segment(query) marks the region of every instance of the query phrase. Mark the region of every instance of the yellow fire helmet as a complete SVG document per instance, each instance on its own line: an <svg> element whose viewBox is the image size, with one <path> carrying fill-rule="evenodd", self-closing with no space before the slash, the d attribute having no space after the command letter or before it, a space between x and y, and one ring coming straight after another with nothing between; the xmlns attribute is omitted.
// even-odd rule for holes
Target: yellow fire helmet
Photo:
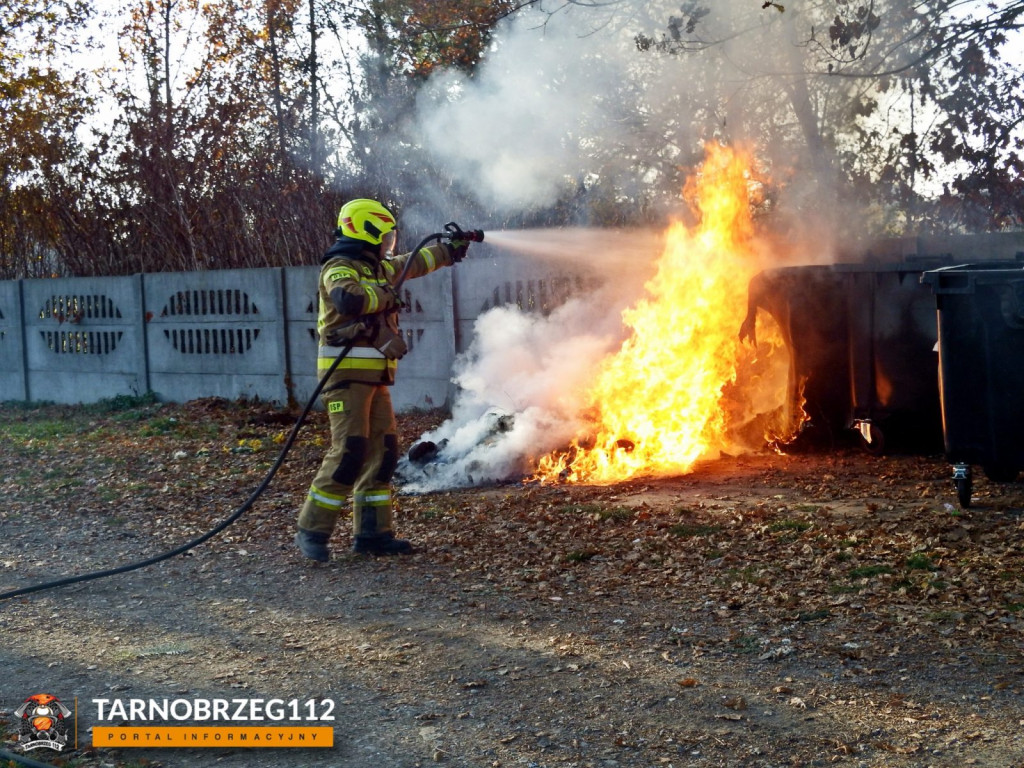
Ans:
<svg viewBox="0 0 1024 768"><path fill-rule="evenodd" d="M396 220L390 211L380 203L371 199L354 199L343 205L339 213L338 222L338 233L345 236L377 245L381 243L384 235L396 228Z"/></svg>

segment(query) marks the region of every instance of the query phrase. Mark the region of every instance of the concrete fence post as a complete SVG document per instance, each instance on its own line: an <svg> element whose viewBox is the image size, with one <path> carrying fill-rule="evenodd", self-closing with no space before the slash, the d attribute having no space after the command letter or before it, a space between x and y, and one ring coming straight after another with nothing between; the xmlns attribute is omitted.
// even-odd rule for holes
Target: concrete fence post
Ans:
<svg viewBox="0 0 1024 768"><path fill-rule="evenodd" d="M22 319L22 286L21 281L0 282L0 401L9 400L29 400L26 372L27 368L24 347L24 327Z"/></svg>

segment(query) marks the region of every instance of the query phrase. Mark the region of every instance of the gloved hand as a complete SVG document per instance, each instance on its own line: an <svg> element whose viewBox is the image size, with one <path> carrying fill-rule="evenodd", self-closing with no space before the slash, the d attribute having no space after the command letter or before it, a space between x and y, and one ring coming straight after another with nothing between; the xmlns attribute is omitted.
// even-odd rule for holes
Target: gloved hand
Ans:
<svg viewBox="0 0 1024 768"><path fill-rule="evenodd" d="M453 263L457 263L462 261L465 258L470 241L458 240L451 240L449 244L450 252Z"/></svg>
<svg viewBox="0 0 1024 768"><path fill-rule="evenodd" d="M328 332L325 339L327 343L332 346L342 346L347 342L366 332L367 330L367 323L356 321Z"/></svg>
<svg viewBox="0 0 1024 768"><path fill-rule="evenodd" d="M405 305L401 298L392 285L387 285L379 286L378 290L380 294L380 304L377 310L379 312L394 309L403 309Z"/></svg>
<svg viewBox="0 0 1024 768"><path fill-rule="evenodd" d="M370 339L371 345L381 352L389 359L401 359L409 350L403 335L395 331L385 322L378 322L375 327L370 329L371 334Z"/></svg>

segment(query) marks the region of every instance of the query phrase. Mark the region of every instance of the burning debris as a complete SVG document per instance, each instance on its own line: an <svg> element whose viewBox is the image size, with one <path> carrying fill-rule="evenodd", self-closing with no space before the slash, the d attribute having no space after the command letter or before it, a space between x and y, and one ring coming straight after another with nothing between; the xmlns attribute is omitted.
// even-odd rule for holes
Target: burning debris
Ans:
<svg viewBox="0 0 1024 768"><path fill-rule="evenodd" d="M683 191L698 221L692 228L677 222L666 232L655 275L645 284L642 296L629 298L610 326L608 304L593 296L575 300L546 318L529 317L505 307L480 317L474 344L455 380L463 389L450 420L416 446L403 467L406 490L433 490L530 476L539 481L608 483L636 477L687 473L698 461L765 448L766 432L775 440L797 425L777 423L789 393L789 357L781 333L767 313L757 313L757 332L744 341L738 336L748 309L747 285L770 255L754 232L750 201L759 186L750 172L750 158L723 145L710 145L704 165ZM492 409L503 398L516 404L511 412Z"/></svg>
<svg viewBox="0 0 1024 768"><path fill-rule="evenodd" d="M400 461L396 473L397 480L407 492L421 492L441 487L450 488L517 480L530 473L531 469L527 461L509 461L502 444L513 431L516 423L516 415L496 409L491 409L465 428L451 432L445 429L451 422L430 433L412 447Z"/></svg>
<svg viewBox="0 0 1024 768"><path fill-rule="evenodd" d="M438 444L430 440L424 440L414 445L408 452L408 460L416 466L421 467L436 461L448 463L461 457L452 455L448 450L449 444L449 438L442 438ZM493 410L487 412L484 416L484 421L491 425L489 434L485 435L475 447L486 446L495 442L497 436L510 432L514 425L514 415Z"/></svg>
<svg viewBox="0 0 1024 768"><path fill-rule="evenodd" d="M618 351L601 360L586 404L597 414L595 446L588 449L576 442L574 454L556 453L543 458L536 473L542 480L567 476L573 482L615 482L637 476L685 473L699 460L754 447L737 445L738 429L765 410L773 410L783 399L776 388L786 377L774 379L764 359L781 348L766 331L757 345L744 345L736 335L747 309L747 284L764 262L750 214L752 190L757 186L750 171L751 159L722 145L712 144L701 171L689 181L685 194L699 220L692 229L679 222L670 226L656 276L646 285L647 295L622 314L630 335ZM636 445L632 452L618 449L624 437Z"/></svg>

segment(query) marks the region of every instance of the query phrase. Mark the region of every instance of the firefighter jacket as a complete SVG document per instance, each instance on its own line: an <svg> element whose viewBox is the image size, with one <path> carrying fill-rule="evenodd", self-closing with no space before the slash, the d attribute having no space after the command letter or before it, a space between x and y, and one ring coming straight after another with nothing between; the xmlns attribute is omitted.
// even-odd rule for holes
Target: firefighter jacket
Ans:
<svg viewBox="0 0 1024 768"><path fill-rule="evenodd" d="M372 330L375 323L387 323L393 331L398 332L398 308L392 287L411 258L406 278L411 279L425 275L441 267L452 265L452 248L447 244L440 243L422 248L417 252L381 259L364 242L341 236L322 257L319 285L318 335L319 339L318 378L328 369L350 339L354 342L352 348L338 366L325 386L325 391L351 381L390 385L394 383L398 360L389 359L372 345Z"/></svg>

